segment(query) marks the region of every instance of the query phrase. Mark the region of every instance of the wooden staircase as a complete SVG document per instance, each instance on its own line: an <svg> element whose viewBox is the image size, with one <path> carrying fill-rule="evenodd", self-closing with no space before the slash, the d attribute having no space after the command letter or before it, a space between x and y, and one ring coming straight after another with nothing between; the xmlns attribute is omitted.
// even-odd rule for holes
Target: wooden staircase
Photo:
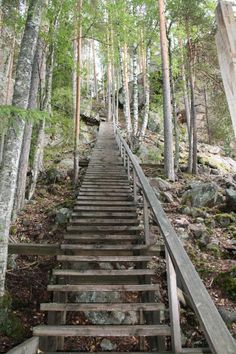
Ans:
<svg viewBox="0 0 236 354"><path fill-rule="evenodd" d="M41 304L41 310L49 312L49 324L35 327L33 335L48 338L43 345L51 352L68 350L64 337L94 337L109 338L117 344L117 336L122 341L124 337L139 337L139 342L137 350L165 350L165 339L171 335L170 326L160 322L160 312L164 310L164 304L155 302L155 294L159 289L158 284L152 284L152 277L156 273L147 267L152 258L148 253L137 212L137 204L134 200L129 180L117 146L111 124L102 123L94 150L73 211L62 248L66 254L56 257L61 266L53 270L55 284L48 285L48 290L53 292L53 302ZM95 324L77 325L69 322L67 314L71 311L79 316L83 312L118 312L136 312L136 323L130 324ZM69 299L76 299L74 295L81 292L122 293L118 297L120 302L73 302ZM146 336L150 341L144 340ZM154 340L149 339L154 336Z"/></svg>
<svg viewBox="0 0 236 354"><path fill-rule="evenodd" d="M61 248L63 254L57 256L58 268L53 270L53 283L48 285L48 291L52 292L52 303L41 303L41 311L48 311L48 324L35 327L33 331L36 340L40 337L40 351L46 354L65 353L105 352L160 353L198 354L203 353L232 354L236 353L236 344L226 327L191 262L140 167L125 141L116 129L115 134L111 123L101 123L98 138L69 223ZM181 344L180 313L177 295L177 283L184 290L201 325L210 348L200 348L184 349ZM153 255L158 256L163 255L163 246L165 251L167 280L168 310L160 300L157 278L153 266ZM150 210L158 225L163 238L163 244L151 246L149 228ZM109 321L102 314L123 314L123 319L118 322L112 315ZM104 339L110 341L111 349L105 349L101 344ZM125 319L127 314L133 314L132 320L127 322ZM87 314L100 314L98 321ZM139 197L137 191L139 187L140 191Z"/></svg>

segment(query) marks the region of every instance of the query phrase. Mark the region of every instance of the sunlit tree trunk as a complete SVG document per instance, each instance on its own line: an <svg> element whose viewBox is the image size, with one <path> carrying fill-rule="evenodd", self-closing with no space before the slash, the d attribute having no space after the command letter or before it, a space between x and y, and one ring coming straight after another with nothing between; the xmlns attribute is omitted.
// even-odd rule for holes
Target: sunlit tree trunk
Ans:
<svg viewBox="0 0 236 354"><path fill-rule="evenodd" d="M127 44L124 44L123 51L121 50L120 54L121 64L121 73L123 78L122 83L123 81L123 87L124 107L124 111L126 123L126 126L128 137L130 137L132 130L131 122L130 109L129 87L128 71L127 58Z"/></svg>
<svg viewBox="0 0 236 354"><path fill-rule="evenodd" d="M79 169L79 145L80 123L80 115L81 101L80 103L81 97L81 57L82 35L81 15L82 7L82 0L78 0L78 16L79 16L77 44L77 90L76 109L75 126L74 147L74 184L76 187L78 183Z"/></svg>
<svg viewBox="0 0 236 354"><path fill-rule="evenodd" d="M133 49L133 132L134 136L137 136L138 130L138 116L139 112L138 105L138 73L137 46L135 45Z"/></svg>
<svg viewBox="0 0 236 354"><path fill-rule="evenodd" d="M143 121L141 129L140 134L141 139L143 139L145 135L148 122L149 113L150 99L150 56L150 48L148 47L146 51L146 61L145 59L146 64L145 73L144 72L145 78L144 83L145 99L144 112Z"/></svg>
<svg viewBox="0 0 236 354"><path fill-rule="evenodd" d="M8 239L15 192L18 171L18 167L21 149L25 123L20 117L14 117L14 126L10 127L7 132L5 141L2 167L0 171L0 228L0 297L4 295L5 276L7 263L7 259ZM43 6L43 0L32 0L29 6L25 29L21 44L16 71L16 75L12 105L27 110L29 97L32 71L34 57L37 41Z"/></svg>
<svg viewBox="0 0 236 354"><path fill-rule="evenodd" d="M168 179L175 180L174 166L173 151L173 142L172 125L171 102L170 82L169 73L168 47L168 43L166 35L165 13L164 10L164 0L159 0L159 7L160 29L161 52L162 62L163 88L163 99L164 103L163 107L164 119L164 159L165 173Z"/></svg>
<svg viewBox="0 0 236 354"><path fill-rule="evenodd" d="M93 60L93 66L94 82L94 91L97 102L98 100L98 87L97 72L96 55L95 45L95 41L93 40L92 39L92 44Z"/></svg>

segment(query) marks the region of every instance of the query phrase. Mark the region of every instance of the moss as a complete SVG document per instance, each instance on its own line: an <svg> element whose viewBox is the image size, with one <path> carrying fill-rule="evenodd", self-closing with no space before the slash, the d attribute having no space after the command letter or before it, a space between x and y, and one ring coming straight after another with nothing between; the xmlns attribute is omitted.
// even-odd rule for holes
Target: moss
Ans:
<svg viewBox="0 0 236 354"><path fill-rule="evenodd" d="M223 162L220 162L213 157L209 156L202 156L199 158L199 162L204 165L208 166L212 168L220 170L226 172L224 173L230 172L229 168L227 168Z"/></svg>
<svg viewBox="0 0 236 354"><path fill-rule="evenodd" d="M148 152L148 159L149 161L160 162L162 160L162 156L161 151L157 151L156 149L149 149Z"/></svg>
<svg viewBox="0 0 236 354"><path fill-rule="evenodd" d="M211 244L207 245L208 252L209 250L211 254L218 258L221 256L221 251L218 245L214 244Z"/></svg>
<svg viewBox="0 0 236 354"><path fill-rule="evenodd" d="M0 298L0 333L18 340L23 338L25 333L24 334L24 329L20 320L12 310L11 308L12 302L12 300L9 294L7 294Z"/></svg>
<svg viewBox="0 0 236 354"><path fill-rule="evenodd" d="M216 217L217 222L223 227L226 227L233 223L235 223L236 219L235 218L232 214L224 213L219 213L221 214L216 214L215 219Z"/></svg>
<svg viewBox="0 0 236 354"><path fill-rule="evenodd" d="M227 296L231 299L235 301L236 301L236 267L233 267L232 269L227 272L223 272L218 275L215 279L214 281Z"/></svg>

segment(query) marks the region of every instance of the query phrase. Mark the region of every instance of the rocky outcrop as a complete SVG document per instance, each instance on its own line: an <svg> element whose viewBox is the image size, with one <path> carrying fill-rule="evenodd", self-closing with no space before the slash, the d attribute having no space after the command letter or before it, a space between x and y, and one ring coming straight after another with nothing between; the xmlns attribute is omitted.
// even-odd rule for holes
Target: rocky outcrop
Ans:
<svg viewBox="0 0 236 354"><path fill-rule="evenodd" d="M214 183L209 183L195 182L191 184L190 183L189 189L183 194L182 199L182 204L191 207L199 208L206 207L212 207L221 202L222 200L219 189Z"/></svg>

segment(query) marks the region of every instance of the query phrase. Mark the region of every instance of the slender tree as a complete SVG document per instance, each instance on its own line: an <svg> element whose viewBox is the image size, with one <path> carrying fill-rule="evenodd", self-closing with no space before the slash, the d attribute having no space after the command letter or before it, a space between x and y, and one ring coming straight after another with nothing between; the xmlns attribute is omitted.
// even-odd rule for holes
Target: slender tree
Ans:
<svg viewBox="0 0 236 354"><path fill-rule="evenodd" d="M76 104L75 129L74 144L74 183L75 187L78 183L79 169L79 144L80 124L80 117L81 101L80 103L81 97L81 56L82 34L82 25L81 20L82 4L82 0L79 0L78 3L78 27L77 48L77 83Z"/></svg>
<svg viewBox="0 0 236 354"><path fill-rule="evenodd" d="M166 33L166 27L164 7L164 0L158 0L159 6L160 30L161 53L162 61L162 65L163 87L163 98L164 104L163 108L164 118L164 157L165 173L168 179L175 181L174 165L173 152L173 144L172 125L171 102L171 95L170 82L169 71L168 48L168 43Z"/></svg>

